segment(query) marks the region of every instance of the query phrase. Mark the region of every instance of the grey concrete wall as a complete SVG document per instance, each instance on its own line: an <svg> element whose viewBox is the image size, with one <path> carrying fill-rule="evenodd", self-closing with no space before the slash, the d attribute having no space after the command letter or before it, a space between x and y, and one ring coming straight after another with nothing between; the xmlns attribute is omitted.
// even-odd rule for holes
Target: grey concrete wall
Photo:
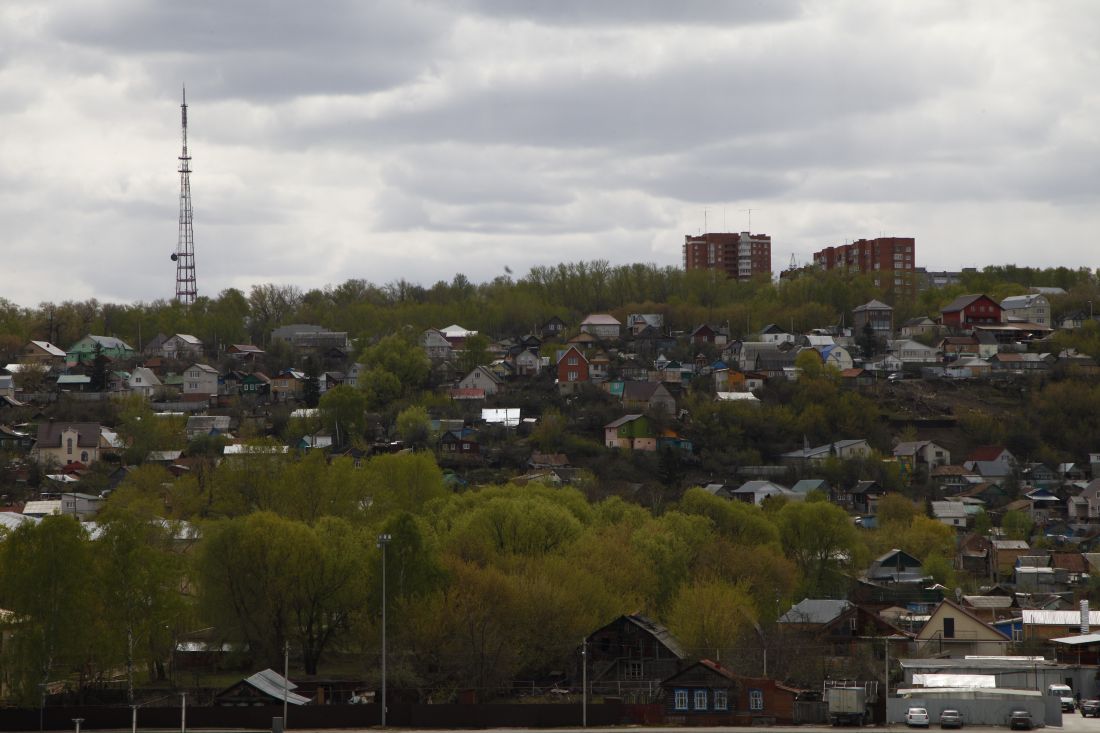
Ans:
<svg viewBox="0 0 1100 733"><path fill-rule="evenodd" d="M940 713L946 709L956 709L962 714L964 725L980 724L1004 726L1010 713L1014 710L1024 709L1031 713L1035 725L1046 725L1061 726L1062 722L1059 702L1056 698L1042 697L995 699L929 698L925 699L914 697L909 699L901 698L888 698L887 703L887 723L904 723L907 710L911 707L922 707L928 710L932 727L937 726Z"/></svg>

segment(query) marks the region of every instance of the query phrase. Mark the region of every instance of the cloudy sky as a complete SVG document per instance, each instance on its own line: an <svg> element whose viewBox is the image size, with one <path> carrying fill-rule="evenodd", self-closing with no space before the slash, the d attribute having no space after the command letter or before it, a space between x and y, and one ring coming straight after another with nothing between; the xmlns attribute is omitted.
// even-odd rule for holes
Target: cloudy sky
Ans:
<svg viewBox="0 0 1100 733"><path fill-rule="evenodd" d="M775 271L825 246L880 234L917 237L917 265L939 270L1000 263L1096 267L1100 212L1100 2L1030 1L556 0L313 0L309 1L3 0L0 20L0 295L23 305L60 299L148 300L173 296L177 231L180 86L187 84L197 276L200 295L266 281L314 288L358 277L380 284L402 278L428 285L461 271L476 282L535 265L587 259L679 265L684 234L747 229L771 234Z"/></svg>

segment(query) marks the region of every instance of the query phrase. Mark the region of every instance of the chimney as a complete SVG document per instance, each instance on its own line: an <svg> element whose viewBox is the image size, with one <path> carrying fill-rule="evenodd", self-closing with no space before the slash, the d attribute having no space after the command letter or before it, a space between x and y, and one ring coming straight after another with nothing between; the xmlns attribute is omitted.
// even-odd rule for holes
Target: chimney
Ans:
<svg viewBox="0 0 1100 733"><path fill-rule="evenodd" d="M1085 599L1080 601L1080 634L1089 634L1090 617L1089 606L1089 601Z"/></svg>

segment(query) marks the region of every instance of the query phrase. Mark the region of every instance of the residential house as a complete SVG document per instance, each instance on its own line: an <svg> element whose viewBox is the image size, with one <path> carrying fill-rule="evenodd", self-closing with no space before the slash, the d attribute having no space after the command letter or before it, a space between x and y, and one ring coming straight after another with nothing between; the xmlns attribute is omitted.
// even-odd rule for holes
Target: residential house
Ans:
<svg viewBox="0 0 1100 733"><path fill-rule="evenodd" d="M1022 642L1047 641L1056 638L1079 634L1082 624L1082 613L1078 610L1064 610L1022 609ZM1100 626L1100 611L1090 610L1088 616L1088 626L1093 627Z"/></svg>
<svg viewBox="0 0 1100 733"><path fill-rule="evenodd" d="M623 383L622 402L624 409L646 412L661 412L670 416L675 415L677 406L675 399L662 382L653 382L629 381Z"/></svg>
<svg viewBox="0 0 1100 733"><path fill-rule="evenodd" d="M905 476L913 477L919 474L928 475L932 469L950 464L950 451L930 440L900 442L894 447L893 454L901 466Z"/></svg>
<svg viewBox="0 0 1100 733"><path fill-rule="evenodd" d="M593 694L620 697L627 703L649 703L655 699L659 683L683 669L687 655L682 645L665 626L643 615L633 614L621 616L588 635L586 645L589 667L589 684Z"/></svg>
<svg viewBox="0 0 1100 733"><path fill-rule="evenodd" d="M1068 589L1068 571L1055 569L1051 564L1051 559L1049 555L1034 555L1018 557L1014 571L1014 581L1017 593L1057 593Z"/></svg>
<svg viewBox="0 0 1100 733"><path fill-rule="evenodd" d="M874 372L861 368L851 368L843 370L840 374L842 387L853 389L863 389L875 386L876 378Z"/></svg>
<svg viewBox="0 0 1100 733"><path fill-rule="evenodd" d="M968 358L979 358L981 345L976 337L972 335L964 336L945 336L936 346L946 360L960 360Z"/></svg>
<svg viewBox="0 0 1100 733"><path fill-rule="evenodd" d="M871 564L867 572L867 579L876 583L894 584L911 583L921 583L926 581L930 578L924 571L921 561L904 551L896 548L876 558Z"/></svg>
<svg viewBox="0 0 1100 733"><path fill-rule="evenodd" d="M458 430L447 430L440 437L440 451L442 456L476 456L480 454L480 446L477 432L468 428Z"/></svg>
<svg viewBox="0 0 1100 733"><path fill-rule="evenodd" d="M261 372L252 372L241 377L239 384L239 390L241 395L248 395L259 396L269 394L271 387L271 379Z"/></svg>
<svg viewBox="0 0 1100 733"><path fill-rule="evenodd" d="M273 329L271 333L272 340L282 340L287 342L295 349L317 353L324 352L333 348L346 351L349 347L348 332L335 332L319 325L307 324L290 324Z"/></svg>
<svg viewBox="0 0 1100 733"><path fill-rule="evenodd" d="M872 450L865 439L847 439L813 447L808 447L782 454L781 459L786 463L810 463L821 462L831 458L844 460L870 457Z"/></svg>
<svg viewBox="0 0 1100 733"><path fill-rule="evenodd" d="M15 398L15 384L13 375L4 374L0 374L0 398Z"/></svg>
<svg viewBox="0 0 1100 733"><path fill-rule="evenodd" d="M991 541L993 553L992 564L997 579L1013 577L1017 559L1031 552L1029 544L1022 540L1006 540L996 539Z"/></svg>
<svg viewBox="0 0 1100 733"><path fill-rule="evenodd" d="M963 503L958 501L932 501L931 505L933 517L938 521L949 526L962 530L966 529L968 522L967 506Z"/></svg>
<svg viewBox="0 0 1100 733"><path fill-rule="evenodd" d="M1067 503L1067 514L1070 521L1083 522L1095 522L1100 520L1100 479L1093 479L1085 487L1077 496L1070 499Z"/></svg>
<svg viewBox="0 0 1100 733"><path fill-rule="evenodd" d="M38 462L44 465L52 464L60 466L76 462L89 466L101 458L101 453L114 447L113 441L104 435L103 430L98 423L69 423L51 420L39 424L36 443L30 454Z"/></svg>
<svg viewBox="0 0 1100 733"><path fill-rule="evenodd" d="M9 425L4 424L0 424L0 451L2 451L24 455L30 452L34 444L34 439L29 433L17 429Z"/></svg>
<svg viewBox="0 0 1100 733"><path fill-rule="evenodd" d="M778 496L794 500L802 500L804 496L778 484L764 480L750 480L730 492L730 498L747 503L760 505L769 497Z"/></svg>
<svg viewBox="0 0 1100 733"><path fill-rule="evenodd" d="M420 343L426 354L433 362L449 362L454 360L454 349L441 330L435 329L426 329L421 336Z"/></svg>
<svg viewBox="0 0 1100 733"><path fill-rule="evenodd" d="M553 316L539 328L539 332L542 338L548 340L556 340L565 332L566 324L559 316Z"/></svg>
<svg viewBox="0 0 1100 733"><path fill-rule="evenodd" d="M304 372L294 369L286 369L271 378L270 392L276 401L286 401L292 399L297 399L302 396L307 378Z"/></svg>
<svg viewBox="0 0 1100 733"><path fill-rule="evenodd" d="M587 382L590 378L588 360L577 346L571 346L559 354L557 361L557 381L560 386L573 388L578 383Z"/></svg>
<svg viewBox="0 0 1100 733"><path fill-rule="evenodd" d="M971 485L968 477L977 475L962 466L948 465L933 467L930 472L930 478L932 482L940 487L943 492L948 494L962 490Z"/></svg>
<svg viewBox="0 0 1100 733"><path fill-rule="evenodd" d="M1001 305L990 297L983 294L970 294L960 296L941 308L941 321L944 326L961 330L972 328L976 324L1000 324L1003 319L1003 309Z"/></svg>
<svg viewBox="0 0 1100 733"><path fill-rule="evenodd" d="M525 349L511 357L516 375L523 377L533 377L538 375L541 371L543 364L537 350Z"/></svg>
<svg viewBox="0 0 1100 733"><path fill-rule="evenodd" d="M1049 371L1053 363L1052 357L1048 354L1024 353L996 353L988 359L992 371L999 373L1032 374Z"/></svg>
<svg viewBox="0 0 1100 733"><path fill-rule="evenodd" d="M791 491L800 494L804 497L811 491L818 491L828 496L831 490L827 480L818 478L812 479L802 479L798 481L791 487Z"/></svg>
<svg viewBox="0 0 1100 733"><path fill-rule="evenodd" d="M504 381L485 366L477 366L460 381L457 386L459 390L476 389L480 389L485 396L495 395L504 389Z"/></svg>
<svg viewBox="0 0 1100 733"><path fill-rule="evenodd" d="M1003 479L1011 475L1016 465L1016 459L1008 449L1000 446L981 446L972 450L963 463L964 468L977 473L985 479Z"/></svg>
<svg viewBox="0 0 1100 733"><path fill-rule="evenodd" d="M627 318L627 331L633 336L637 336L648 329L653 329L659 331L664 327L664 318L663 314L630 314Z"/></svg>
<svg viewBox="0 0 1100 733"><path fill-rule="evenodd" d="M1052 322L1050 304L1049 300L1043 294L1034 293L1025 295L1011 296L1003 299L1000 304L1003 310L1004 320L1032 323L1049 328Z"/></svg>
<svg viewBox="0 0 1100 733"><path fill-rule="evenodd" d="M89 334L74 343L66 352L66 362L70 364L89 364L100 354L112 360L133 358L136 354L135 350L125 342L120 339L109 336L101 336Z"/></svg>
<svg viewBox="0 0 1100 733"><path fill-rule="evenodd" d="M143 346L140 352L147 357L160 357L161 353L161 348L168 338L167 334L159 333Z"/></svg>
<svg viewBox="0 0 1100 733"><path fill-rule="evenodd" d="M921 343L911 339L901 339L888 342L888 353L895 357L903 364L922 364L937 363L942 360L942 352L936 348Z"/></svg>
<svg viewBox="0 0 1100 733"><path fill-rule="evenodd" d="M607 380L610 370L610 357L606 352L601 350L589 356L588 363L589 379L595 381Z"/></svg>
<svg viewBox="0 0 1100 733"><path fill-rule="evenodd" d="M759 726L779 724L791 725L795 721L795 702L801 691L771 679L740 676L718 663L707 659L702 659L661 683L664 718L665 725L716 726Z"/></svg>
<svg viewBox="0 0 1100 733"><path fill-rule="evenodd" d="M31 340L21 351L20 362L26 364L37 364L48 367L53 366L60 366L66 362L66 351L47 341L35 341Z"/></svg>
<svg viewBox="0 0 1100 733"><path fill-rule="evenodd" d="M188 360L202 357L203 345L201 340L194 336L187 334L176 334L164 341L159 350L160 355L166 358Z"/></svg>
<svg viewBox="0 0 1100 733"><path fill-rule="evenodd" d="M91 377L83 374L63 374L58 376L56 383L59 390L63 392L85 392L91 390Z"/></svg>
<svg viewBox="0 0 1100 733"><path fill-rule="evenodd" d="M620 338L621 327L621 323L611 315L605 314L591 314L584 319L580 325L581 332L588 333L602 341L612 341Z"/></svg>
<svg viewBox="0 0 1100 733"><path fill-rule="evenodd" d="M190 365L184 372L183 390L184 398L197 400L215 397L218 393L218 383L219 375L217 370L211 366L197 362Z"/></svg>
<svg viewBox="0 0 1100 733"><path fill-rule="evenodd" d="M251 344L231 344L225 352L236 360L242 362L252 362L266 353L263 349Z"/></svg>
<svg viewBox="0 0 1100 733"><path fill-rule="evenodd" d="M690 335L690 341L697 345L706 343L713 344L720 347L725 346L729 339L728 328L706 324L701 324L693 329Z"/></svg>
<svg viewBox="0 0 1100 733"><path fill-rule="evenodd" d="M869 324L875 337L884 339L889 338L893 331L893 307L872 298L872 300L852 309L852 325L853 333L860 337L864 333L865 327Z"/></svg>
<svg viewBox="0 0 1100 733"><path fill-rule="evenodd" d="M860 480L847 493L848 500L853 511L861 515L876 515L878 499L886 493L885 489L877 482L872 480Z"/></svg>
<svg viewBox="0 0 1100 733"><path fill-rule="evenodd" d="M605 446L612 448L628 449L644 451L657 451L657 439L649 420L642 414L628 414L604 426L605 436Z"/></svg>
<svg viewBox="0 0 1100 733"><path fill-rule="evenodd" d="M779 343L794 343L797 339L796 334L789 332L775 324L768 324L759 332L759 340L762 342L778 344Z"/></svg>
<svg viewBox="0 0 1100 733"><path fill-rule="evenodd" d="M200 436L229 436L230 432L231 420L230 416L216 415L194 415L188 417L185 430L188 442Z"/></svg>
<svg viewBox="0 0 1100 733"><path fill-rule="evenodd" d="M854 362L849 351L843 347L835 344L816 348L817 352L820 356L824 365L833 367L842 372L853 367Z"/></svg>
<svg viewBox="0 0 1100 733"><path fill-rule="evenodd" d="M347 380L346 373L339 371L325 371L318 377L319 385L319 392L323 394L332 389L338 386L345 384Z"/></svg>
<svg viewBox="0 0 1100 733"><path fill-rule="evenodd" d="M905 321L901 326L899 330L900 336L904 339L911 339L918 336L934 335L939 326L930 318L926 316L919 316Z"/></svg>
<svg viewBox="0 0 1100 733"><path fill-rule="evenodd" d="M917 634L915 644L921 656L934 656L954 658L963 658L969 656L997 656L1006 654L1012 642L1009 637L989 625L969 610L952 601L945 599L933 610L929 619Z"/></svg>
<svg viewBox="0 0 1100 733"><path fill-rule="evenodd" d="M161 382L154 372L148 368L143 366L139 366L134 368L130 373L127 383L129 389L133 394L138 394L147 399L151 399L162 386Z"/></svg>
<svg viewBox="0 0 1100 733"><path fill-rule="evenodd" d="M959 541L956 556L956 568L979 578L988 578L993 576L993 549L991 540L979 533L971 533L963 536Z"/></svg>
<svg viewBox="0 0 1100 733"><path fill-rule="evenodd" d="M730 726L737 721L735 706L741 691L733 672L707 659L703 659L661 682L665 724L682 725ZM764 706L761 692L758 700L751 704L758 707L762 715Z"/></svg>

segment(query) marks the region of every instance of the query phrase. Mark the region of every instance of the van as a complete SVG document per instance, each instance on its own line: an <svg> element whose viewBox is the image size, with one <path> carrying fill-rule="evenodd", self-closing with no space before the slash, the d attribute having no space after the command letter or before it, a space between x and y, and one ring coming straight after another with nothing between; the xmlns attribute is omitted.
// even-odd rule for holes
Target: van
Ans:
<svg viewBox="0 0 1100 733"><path fill-rule="evenodd" d="M1073 691L1068 685L1062 684L1051 684L1048 688L1048 695L1054 697L1059 697L1061 708L1063 712L1072 712L1075 708L1075 700Z"/></svg>

